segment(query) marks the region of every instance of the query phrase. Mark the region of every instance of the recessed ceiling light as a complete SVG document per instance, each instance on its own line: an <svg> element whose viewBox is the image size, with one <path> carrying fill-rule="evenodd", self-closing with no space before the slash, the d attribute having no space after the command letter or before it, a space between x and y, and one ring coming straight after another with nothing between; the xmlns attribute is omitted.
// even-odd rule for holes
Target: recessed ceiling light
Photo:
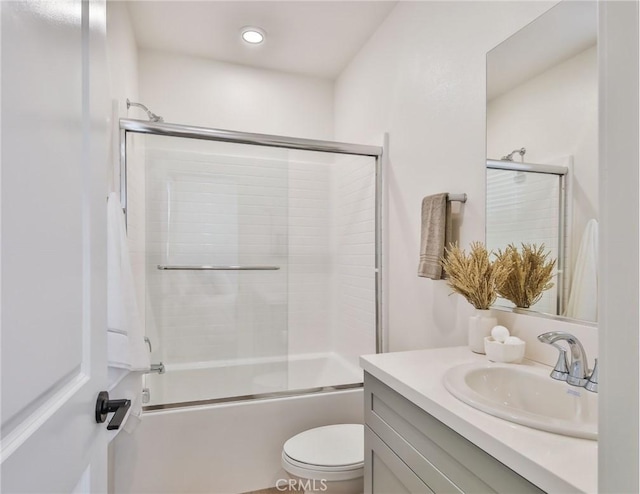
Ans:
<svg viewBox="0 0 640 494"><path fill-rule="evenodd" d="M244 41L250 44L259 44L263 42L266 36L265 31L260 28L247 26L247 27L242 28L241 33L242 33L242 37Z"/></svg>

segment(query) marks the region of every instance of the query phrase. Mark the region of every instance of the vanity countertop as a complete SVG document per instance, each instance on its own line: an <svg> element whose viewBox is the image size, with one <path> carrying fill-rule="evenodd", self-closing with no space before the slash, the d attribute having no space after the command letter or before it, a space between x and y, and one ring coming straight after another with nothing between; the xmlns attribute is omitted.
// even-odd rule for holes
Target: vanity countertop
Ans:
<svg viewBox="0 0 640 494"><path fill-rule="evenodd" d="M500 419L480 411L458 400L445 389L442 379L446 371L456 365L477 362L488 362L485 355L474 354L466 346L369 355L360 357L360 364L363 369L491 455L545 491L551 493L580 492L597 492L597 441L569 437L537 430ZM540 365L528 361L529 365Z"/></svg>

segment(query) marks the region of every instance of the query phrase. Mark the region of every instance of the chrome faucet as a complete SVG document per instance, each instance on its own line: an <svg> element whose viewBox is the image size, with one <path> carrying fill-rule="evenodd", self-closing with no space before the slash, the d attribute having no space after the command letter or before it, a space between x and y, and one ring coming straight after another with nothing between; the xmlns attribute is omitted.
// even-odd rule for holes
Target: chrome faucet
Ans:
<svg viewBox="0 0 640 494"><path fill-rule="evenodd" d="M574 335L564 332L548 332L538 336L538 341L554 346L560 353L556 365L550 375L554 379L565 381L573 386L585 387L588 391L597 392L597 381L598 377L597 364L597 359L592 373L589 375L588 362L586 353L581 343ZM565 341L569 346L571 358L570 362L568 362L565 348L556 343L559 341Z"/></svg>

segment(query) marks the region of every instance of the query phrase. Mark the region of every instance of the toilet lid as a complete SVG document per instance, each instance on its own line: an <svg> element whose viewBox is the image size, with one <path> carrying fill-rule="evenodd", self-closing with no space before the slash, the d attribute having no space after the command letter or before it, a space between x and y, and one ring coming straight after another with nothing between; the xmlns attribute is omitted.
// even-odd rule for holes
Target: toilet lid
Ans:
<svg viewBox="0 0 640 494"><path fill-rule="evenodd" d="M298 434L287 441L283 448L285 454L293 460L311 465L334 467L360 464L364 462L364 426L360 424L341 424L315 428Z"/></svg>

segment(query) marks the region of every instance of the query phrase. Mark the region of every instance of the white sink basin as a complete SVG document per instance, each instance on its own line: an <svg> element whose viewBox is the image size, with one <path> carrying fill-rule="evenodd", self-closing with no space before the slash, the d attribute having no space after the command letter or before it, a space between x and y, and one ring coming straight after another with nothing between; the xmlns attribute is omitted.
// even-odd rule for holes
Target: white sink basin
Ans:
<svg viewBox="0 0 640 494"><path fill-rule="evenodd" d="M597 439L597 414L598 402L597 395L582 388L570 386L565 382L553 380L549 376L550 369L531 365L476 363L452 367L443 377L445 388L458 399L477 409L497 417L516 423L537 429L564 435L595 440Z"/></svg>

